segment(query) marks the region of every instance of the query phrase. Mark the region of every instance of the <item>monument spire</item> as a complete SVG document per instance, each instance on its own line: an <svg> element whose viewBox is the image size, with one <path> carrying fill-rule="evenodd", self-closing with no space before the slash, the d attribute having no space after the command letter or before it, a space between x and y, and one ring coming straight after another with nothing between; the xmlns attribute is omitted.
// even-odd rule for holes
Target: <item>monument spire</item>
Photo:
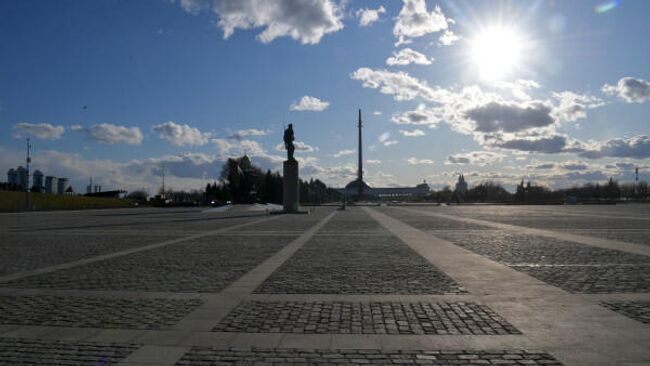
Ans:
<svg viewBox="0 0 650 366"><path fill-rule="evenodd" d="M361 108L358 111L358 179L357 177L359 183L358 187L360 196L362 194L363 186L362 181L363 183L363 169L362 146L362 125Z"/></svg>

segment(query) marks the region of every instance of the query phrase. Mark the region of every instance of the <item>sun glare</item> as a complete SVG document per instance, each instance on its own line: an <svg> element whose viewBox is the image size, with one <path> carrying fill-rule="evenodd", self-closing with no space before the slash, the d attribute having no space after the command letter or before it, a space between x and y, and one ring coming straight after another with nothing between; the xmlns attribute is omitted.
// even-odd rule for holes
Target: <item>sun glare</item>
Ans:
<svg viewBox="0 0 650 366"><path fill-rule="evenodd" d="M523 43L514 28L500 27L493 27L483 31L474 38L471 42L470 56L473 64L476 68L481 79L489 81L501 80L513 75L516 70L520 67L523 50Z"/></svg>

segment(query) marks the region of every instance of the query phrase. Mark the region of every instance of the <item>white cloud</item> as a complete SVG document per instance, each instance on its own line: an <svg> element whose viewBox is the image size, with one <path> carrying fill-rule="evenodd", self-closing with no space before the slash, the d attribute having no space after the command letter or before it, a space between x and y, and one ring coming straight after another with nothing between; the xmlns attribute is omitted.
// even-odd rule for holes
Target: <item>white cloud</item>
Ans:
<svg viewBox="0 0 650 366"><path fill-rule="evenodd" d="M202 146L209 142L210 133L203 133L198 129L185 124L178 124L172 121L169 121L164 123L152 126L152 131L158 133L159 137L167 141L174 146L178 147L185 146Z"/></svg>
<svg viewBox="0 0 650 366"><path fill-rule="evenodd" d="M493 101L483 105L475 107L465 111L464 115L475 123L475 130L479 132L516 132L533 128L545 127L555 123L555 119L551 116L552 106L542 102L524 102L523 104L509 103L502 103Z"/></svg>
<svg viewBox="0 0 650 366"><path fill-rule="evenodd" d="M384 141L383 144L385 146L390 146L398 144L398 141L396 140L386 140L388 141Z"/></svg>
<svg viewBox="0 0 650 366"><path fill-rule="evenodd" d="M23 122L21 123L17 123L13 126L14 136L16 138L20 138L33 137L38 139L42 139L55 140L60 138L63 134L66 129L62 126L57 126L47 123L40 123L36 124Z"/></svg>
<svg viewBox="0 0 650 366"><path fill-rule="evenodd" d="M306 95L301 98L299 102L293 101L290 106L290 110L295 111L322 111L326 109L330 104L329 102L323 101L318 98Z"/></svg>
<svg viewBox="0 0 650 366"><path fill-rule="evenodd" d="M515 150L527 152L537 152L550 154L554 153L571 152L578 152L582 151L581 144L577 141L570 138L564 135L556 134L538 137L513 137L506 139L500 139L493 141L488 140L487 145L504 149Z"/></svg>
<svg viewBox="0 0 650 366"><path fill-rule="evenodd" d="M415 157L411 157L406 160L410 165L429 165L434 164L434 161L430 159L419 159Z"/></svg>
<svg viewBox="0 0 650 366"><path fill-rule="evenodd" d="M407 130L399 130L399 133L404 136L407 137L419 137L424 136L427 134L425 132L419 129L416 129L411 131Z"/></svg>
<svg viewBox="0 0 650 366"><path fill-rule="evenodd" d="M559 105L554 109L554 114L559 120L572 122L582 118L586 118L587 109L599 107L604 105L603 101L595 96L578 94L570 91L565 91L561 92L556 92L552 93L553 98L559 101Z"/></svg>
<svg viewBox="0 0 650 366"><path fill-rule="evenodd" d="M425 0L404 0L403 7L398 15L393 30L393 35L399 39L396 45L405 44L411 42L410 38L420 37L430 33L433 33L448 29L448 20L437 5L430 13L427 9Z"/></svg>
<svg viewBox="0 0 650 366"><path fill-rule="evenodd" d="M474 152L462 153L456 154L448 156L445 164L461 164L459 165L469 164L485 166L502 160L504 156L504 154L488 151L472 151Z"/></svg>
<svg viewBox="0 0 650 366"><path fill-rule="evenodd" d="M356 150L354 149L343 149L345 150L341 150L336 153L332 155L335 158L339 158L343 156L351 155L356 153Z"/></svg>
<svg viewBox="0 0 650 366"><path fill-rule="evenodd" d="M94 140L104 143L109 144L124 143L130 145L140 145L144 137L141 131L138 127L128 127L105 123L100 124L95 124L89 127L85 127L77 125L71 126L71 130L79 132Z"/></svg>
<svg viewBox="0 0 650 366"><path fill-rule="evenodd" d="M443 101L448 97L449 92L440 88L432 88L424 81L419 80L404 72L392 72L385 70L374 70L366 67L362 67L350 74L350 78L361 81L363 87L377 89L384 94L393 95L395 100L399 101L416 99L418 97L428 101Z"/></svg>
<svg viewBox="0 0 650 366"><path fill-rule="evenodd" d="M420 104L416 110L406 111L399 115L394 115L391 120L395 123L405 125L427 125L433 127L437 125L441 120L441 116L432 109L427 108L425 104Z"/></svg>
<svg viewBox="0 0 650 366"><path fill-rule="evenodd" d="M454 43L458 41L461 37L455 34L453 31L449 30L445 30L445 31L439 38L439 45L446 46L452 45Z"/></svg>
<svg viewBox="0 0 650 366"><path fill-rule="evenodd" d="M355 14L359 20L359 27L366 27L379 20L380 15L386 12L385 8L382 6L376 9L364 8L358 10Z"/></svg>
<svg viewBox="0 0 650 366"><path fill-rule="evenodd" d="M640 135L628 138L613 138L606 141L586 144L585 151L580 154L581 156L592 159L596 159L605 157L628 158L641 159L646 158L650 158L650 135Z"/></svg>
<svg viewBox="0 0 650 366"><path fill-rule="evenodd" d="M341 30L343 26L342 19L342 10L334 1L328 0L215 0L210 4L195 0L185 0L180 3L186 11L195 13L211 7L218 16L218 26L222 28L225 40L234 34L236 29L243 29L264 28L257 38L261 43L268 43L279 37L290 37L304 44L318 44L324 35Z"/></svg>
<svg viewBox="0 0 650 366"><path fill-rule="evenodd" d="M373 165L377 164L381 164L381 160L371 159L365 161L367 162L365 163Z"/></svg>
<svg viewBox="0 0 650 366"><path fill-rule="evenodd" d="M296 151L313 152L320 150L316 147L307 144L301 141L294 141L294 147ZM281 143L277 145L276 144L275 150L278 151L286 151L284 144L285 143Z"/></svg>
<svg viewBox="0 0 650 366"><path fill-rule="evenodd" d="M605 84L602 89L606 94L616 94L620 98L629 103L642 103L650 100L650 82L642 79L630 77L625 77L620 79L616 85Z"/></svg>
<svg viewBox="0 0 650 366"><path fill-rule="evenodd" d="M397 65L399 66L403 66L411 64L428 65L432 64L433 57L431 60L427 58L427 56L421 53L410 48L405 48L393 53L392 56L386 59L386 64L393 66Z"/></svg>
<svg viewBox="0 0 650 366"><path fill-rule="evenodd" d="M248 137L255 137L264 136L268 135L270 131L269 130L249 129L243 129L237 131L228 137L231 139L235 139L240 140L243 138Z"/></svg>
<svg viewBox="0 0 650 366"><path fill-rule="evenodd" d="M380 111L373 111L372 114L376 116L381 116L383 113Z"/></svg>

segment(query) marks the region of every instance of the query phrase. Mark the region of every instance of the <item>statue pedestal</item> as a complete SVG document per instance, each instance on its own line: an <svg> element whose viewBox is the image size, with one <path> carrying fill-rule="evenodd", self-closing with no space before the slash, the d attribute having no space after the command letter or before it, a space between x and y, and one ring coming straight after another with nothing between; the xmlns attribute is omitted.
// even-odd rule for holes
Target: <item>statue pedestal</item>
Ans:
<svg viewBox="0 0 650 366"><path fill-rule="evenodd" d="M299 163L295 160L288 160L283 162L283 213L304 213L299 210L299 173L298 175L299 168Z"/></svg>

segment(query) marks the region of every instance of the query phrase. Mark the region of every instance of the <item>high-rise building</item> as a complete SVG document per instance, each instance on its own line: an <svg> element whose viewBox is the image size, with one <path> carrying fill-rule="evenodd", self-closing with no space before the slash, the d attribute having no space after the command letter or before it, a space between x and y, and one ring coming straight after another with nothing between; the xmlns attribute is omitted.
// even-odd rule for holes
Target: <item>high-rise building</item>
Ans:
<svg viewBox="0 0 650 366"><path fill-rule="evenodd" d="M7 175L7 181L10 186L15 186L17 181L17 174L15 169L12 168L8 170Z"/></svg>
<svg viewBox="0 0 650 366"><path fill-rule="evenodd" d="M39 170L38 169L34 171L33 176L33 187L36 191L41 192L43 191L44 187L44 177L43 173Z"/></svg>
<svg viewBox="0 0 650 366"><path fill-rule="evenodd" d="M58 178L57 185L57 193L61 195L65 194L65 193L70 186L68 178Z"/></svg>
<svg viewBox="0 0 650 366"><path fill-rule="evenodd" d="M16 170L16 179L15 184L18 188L19 187L25 188L27 183L27 171L23 166L19 166Z"/></svg>
<svg viewBox="0 0 650 366"><path fill-rule="evenodd" d="M45 179L45 193L53 194L57 192L57 178L53 176L46 176Z"/></svg>

